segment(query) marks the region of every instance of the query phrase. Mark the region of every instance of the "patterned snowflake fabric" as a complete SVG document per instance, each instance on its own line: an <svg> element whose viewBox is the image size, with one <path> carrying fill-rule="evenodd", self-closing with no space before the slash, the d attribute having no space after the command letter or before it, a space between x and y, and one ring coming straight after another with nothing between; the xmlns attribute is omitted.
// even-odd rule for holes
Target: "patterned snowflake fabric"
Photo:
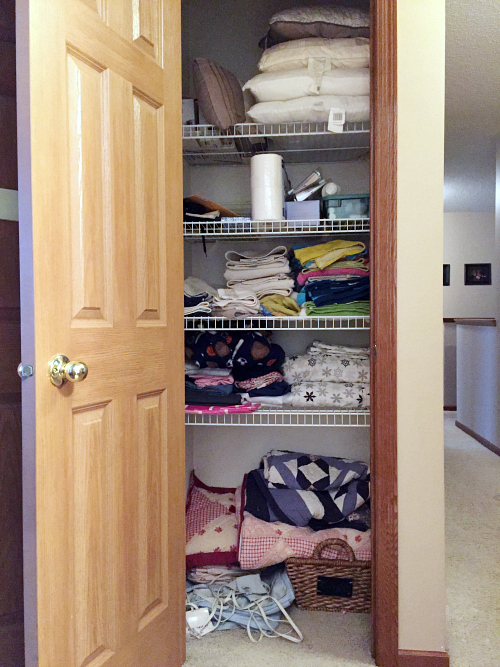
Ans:
<svg viewBox="0 0 500 667"><path fill-rule="evenodd" d="M366 409L370 407L370 389L369 384L363 383L356 384L352 383L318 382L302 382L291 387L291 406L295 408L310 408L308 409L321 408Z"/></svg>
<svg viewBox="0 0 500 667"><path fill-rule="evenodd" d="M344 348L337 346L338 353L333 353L334 347L325 345L323 350L318 344L313 344L309 350L303 355L297 355L287 358L283 366L285 381L293 385L306 382L361 383L370 383L370 360L364 348Z"/></svg>

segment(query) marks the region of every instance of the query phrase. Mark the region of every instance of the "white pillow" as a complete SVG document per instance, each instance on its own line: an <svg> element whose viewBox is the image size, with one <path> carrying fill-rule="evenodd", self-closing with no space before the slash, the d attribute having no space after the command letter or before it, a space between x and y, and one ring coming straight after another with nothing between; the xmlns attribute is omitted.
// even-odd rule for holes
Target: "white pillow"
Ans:
<svg viewBox="0 0 500 667"><path fill-rule="evenodd" d="M352 96L369 95L370 85L370 74L368 68L344 69L332 69L322 74L317 83L314 77L310 75L308 68L263 73L254 77L243 86L243 91L251 91L257 102L279 101L294 99L311 95L347 95Z"/></svg>
<svg viewBox="0 0 500 667"><path fill-rule="evenodd" d="M309 96L286 101L275 101L258 103L248 111L249 117L255 122L269 124L274 124L290 122L324 122L328 120L331 107L344 109L346 113L346 121L357 122L369 120L370 112L369 96Z"/></svg>
<svg viewBox="0 0 500 667"><path fill-rule="evenodd" d="M319 60L323 65L323 70L326 71L332 68L357 68L369 66L370 50L368 38L340 38L336 39L316 38L308 38L284 42L265 50L259 62L259 71L264 72L295 69L310 65L310 60Z"/></svg>
<svg viewBox="0 0 500 667"><path fill-rule="evenodd" d="M315 6L317 7L298 7L281 11L273 15L269 22L271 26L276 23L287 22L294 23L313 24L319 22L342 25L352 27L369 27L370 23L369 12L360 9L344 7L345 6L329 7Z"/></svg>

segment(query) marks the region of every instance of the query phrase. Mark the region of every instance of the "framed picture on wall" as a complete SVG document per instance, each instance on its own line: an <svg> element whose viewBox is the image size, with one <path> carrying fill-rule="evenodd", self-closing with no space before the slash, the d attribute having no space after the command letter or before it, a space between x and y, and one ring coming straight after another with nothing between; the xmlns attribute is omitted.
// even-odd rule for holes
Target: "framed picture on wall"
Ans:
<svg viewBox="0 0 500 667"><path fill-rule="evenodd" d="M464 264L464 285L491 285L491 263L483 263L479 264Z"/></svg>
<svg viewBox="0 0 500 667"><path fill-rule="evenodd" d="M450 264L443 264L443 286L450 286Z"/></svg>

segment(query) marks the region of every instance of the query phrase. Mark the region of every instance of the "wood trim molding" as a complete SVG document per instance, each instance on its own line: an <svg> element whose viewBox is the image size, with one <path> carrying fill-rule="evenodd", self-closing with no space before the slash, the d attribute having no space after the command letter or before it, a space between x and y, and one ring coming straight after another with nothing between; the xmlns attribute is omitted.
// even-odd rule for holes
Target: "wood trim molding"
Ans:
<svg viewBox="0 0 500 667"><path fill-rule="evenodd" d="M450 663L448 654L445 652L433 652L419 651L401 650L400 648L399 653L398 667L449 667Z"/></svg>
<svg viewBox="0 0 500 667"><path fill-rule="evenodd" d="M398 536L397 513L397 397L396 300L397 164L397 3L392 0L378 0L371 3L371 77L371 144L370 148L371 234L370 262L371 266L371 339L372 349L371 360L372 396L371 425L372 509L373 524L372 539L373 550L372 573L372 649L378 667L394 667L398 660Z"/></svg>
<svg viewBox="0 0 500 667"><path fill-rule="evenodd" d="M500 456L500 447L494 444L465 425L458 421L455 421L455 425L464 432L472 437L486 448L498 456Z"/></svg>
<svg viewBox="0 0 500 667"><path fill-rule="evenodd" d="M444 409L444 411L457 411L457 406L446 406L445 404Z"/></svg>

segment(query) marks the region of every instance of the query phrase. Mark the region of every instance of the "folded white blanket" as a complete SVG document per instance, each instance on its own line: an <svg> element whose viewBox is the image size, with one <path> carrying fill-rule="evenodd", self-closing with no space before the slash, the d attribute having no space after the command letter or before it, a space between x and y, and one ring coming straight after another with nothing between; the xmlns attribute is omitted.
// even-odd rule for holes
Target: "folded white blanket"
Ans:
<svg viewBox="0 0 500 667"><path fill-rule="evenodd" d="M201 279L191 276L186 278L184 282L184 293L189 296L196 296L200 294L207 293L212 296L217 296L217 290L212 287L205 282Z"/></svg>
<svg viewBox="0 0 500 667"><path fill-rule="evenodd" d="M209 376L223 377L228 377L231 373L231 369L225 368L200 368L189 362L185 362L185 374L191 376L191 375L204 376L211 377Z"/></svg>
<svg viewBox="0 0 500 667"><path fill-rule="evenodd" d="M188 316L192 314L201 312L209 314L211 311L211 307L208 301L203 301L195 306L188 307L184 307L184 316Z"/></svg>
<svg viewBox="0 0 500 667"><path fill-rule="evenodd" d="M279 274L275 276L240 281L234 280L228 280L228 287L238 287L253 291L260 300L266 295L275 294L279 294L284 296L288 296L292 293L294 285L294 281L285 274Z"/></svg>
<svg viewBox="0 0 500 667"><path fill-rule="evenodd" d="M217 289L217 295L214 299L214 306L221 308L237 303L248 308L254 308L258 311L260 307L260 303L255 293L247 289L241 289L237 288L221 289Z"/></svg>
<svg viewBox="0 0 500 667"><path fill-rule="evenodd" d="M365 347L357 347L338 345L331 345L318 341L313 341L307 350L307 354L329 355L355 358L360 359L369 359L369 348Z"/></svg>
<svg viewBox="0 0 500 667"><path fill-rule="evenodd" d="M283 262L275 262L271 264L252 267L237 267L227 268L224 274L226 281L234 280L239 281L274 276L285 273L289 273L290 269L288 260L284 259Z"/></svg>
<svg viewBox="0 0 500 667"><path fill-rule="evenodd" d="M250 251L250 252L243 253L236 251L229 251L224 254L227 261L226 266L243 263L250 265L272 261L276 258L285 257L287 253L287 248L284 246L278 246L265 254L257 255Z"/></svg>
<svg viewBox="0 0 500 667"><path fill-rule="evenodd" d="M283 407L291 404L292 400L292 393L290 392L281 396L254 396L252 397L247 394L241 394L242 398L243 399L252 403L260 403L264 407Z"/></svg>

